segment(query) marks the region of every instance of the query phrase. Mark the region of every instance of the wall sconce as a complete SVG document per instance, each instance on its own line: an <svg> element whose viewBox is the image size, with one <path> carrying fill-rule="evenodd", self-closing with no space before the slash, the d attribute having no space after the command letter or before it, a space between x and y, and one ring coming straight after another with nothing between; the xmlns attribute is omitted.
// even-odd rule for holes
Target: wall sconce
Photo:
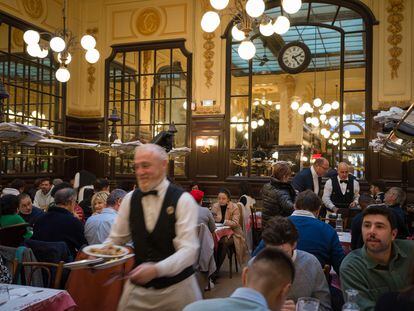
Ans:
<svg viewBox="0 0 414 311"><path fill-rule="evenodd" d="M205 154L206 153L210 152L211 147L216 145L216 143L217 139L212 137L204 138L200 137L196 139L196 146L199 147L201 152Z"/></svg>

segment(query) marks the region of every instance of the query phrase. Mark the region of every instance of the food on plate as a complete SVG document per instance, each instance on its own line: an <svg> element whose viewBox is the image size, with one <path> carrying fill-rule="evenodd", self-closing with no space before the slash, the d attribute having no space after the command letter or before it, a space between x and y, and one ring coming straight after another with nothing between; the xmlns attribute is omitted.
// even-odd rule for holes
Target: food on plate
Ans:
<svg viewBox="0 0 414 311"><path fill-rule="evenodd" d="M97 248L95 247L90 249L89 251L94 254L101 255L108 255L112 256L123 255L124 253L123 249L119 247L111 245L101 248Z"/></svg>

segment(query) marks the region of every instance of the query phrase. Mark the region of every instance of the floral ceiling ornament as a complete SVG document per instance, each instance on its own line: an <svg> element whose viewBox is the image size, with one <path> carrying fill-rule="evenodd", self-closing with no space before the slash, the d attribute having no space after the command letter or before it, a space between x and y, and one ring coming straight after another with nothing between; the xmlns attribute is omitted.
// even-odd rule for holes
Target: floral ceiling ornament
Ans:
<svg viewBox="0 0 414 311"><path fill-rule="evenodd" d="M23 6L26 13L31 17L35 19L37 19L41 17L44 11L42 0L23 0Z"/></svg>
<svg viewBox="0 0 414 311"><path fill-rule="evenodd" d="M398 78L398 70L401 64L401 60L399 58L402 53L402 48L398 46L402 41L402 22L404 18L403 14L404 6L404 0L388 0L389 4L387 8L387 12L389 13L387 20L389 24L387 28L389 34L387 42L392 46L389 50L391 58L388 62L391 67L391 79Z"/></svg>
<svg viewBox="0 0 414 311"><path fill-rule="evenodd" d="M214 53L215 44L213 40L215 37L215 33L213 32L209 33L205 32L203 32L203 36L204 42L203 46L204 50L203 54L204 60L204 69L205 67L204 74L206 80L205 84L208 89L212 86L212 81L214 74L213 70L212 69L214 65L214 60L215 51ZM202 8L204 13L205 12L210 9L210 5L208 0L204 0L202 3Z"/></svg>
<svg viewBox="0 0 414 311"><path fill-rule="evenodd" d="M151 35L155 33L159 28L161 24L161 15L157 9L153 8L146 8L138 15L137 20L137 31L143 35Z"/></svg>

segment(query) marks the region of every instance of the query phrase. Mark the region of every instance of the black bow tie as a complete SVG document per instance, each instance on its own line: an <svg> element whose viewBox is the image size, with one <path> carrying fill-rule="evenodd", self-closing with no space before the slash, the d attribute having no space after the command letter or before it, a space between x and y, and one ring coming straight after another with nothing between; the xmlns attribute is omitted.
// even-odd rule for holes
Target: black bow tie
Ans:
<svg viewBox="0 0 414 311"><path fill-rule="evenodd" d="M157 190L151 190L147 192L142 192L142 197L144 197L148 195L153 195L157 196L158 192Z"/></svg>
<svg viewBox="0 0 414 311"><path fill-rule="evenodd" d="M340 180L340 183L343 183L348 184L348 180Z"/></svg>

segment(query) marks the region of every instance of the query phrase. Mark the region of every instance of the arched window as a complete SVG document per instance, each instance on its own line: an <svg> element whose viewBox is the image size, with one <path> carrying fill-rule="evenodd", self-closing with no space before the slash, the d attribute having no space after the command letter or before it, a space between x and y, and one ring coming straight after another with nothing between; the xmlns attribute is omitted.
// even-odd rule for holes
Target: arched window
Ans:
<svg viewBox="0 0 414 311"><path fill-rule="evenodd" d="M231 33L233 22L229 24L226 34L227 42L226 116L228 127L229 154L228 161L228 176L239 176L252 177L269 176L272 163L276 160L289 160L295 164L292 170L297 171L303 166L308 166L314 157L321 154L329 159L333 167L342 159L353 165L355 175L360 178L364 178L367 165L364 161L368 143L368 131L370 124L372 89L372 28L376 21L370 10L360 1L311 0L304 1L299 12L289 15L281 9L280 1L268 1L265 13L275 19L281 15L287 16L291 24L289 30L282 35L274 34L268 37L261 35L259 31L251 38L256 48L256 55L249 61L243 60L238 53L239 42L233 39ZM291 74L280 67L278 58L284 46L293 42L300 42L309 48L311 59L309 64L301 73ZM312 104L315 98L322 99L322 105L318 107ZM340 103L332 105L334 101Z"/></svg>
<svg viewBox="0 0 414 311"><path fill-rule="evenodd" d="M107 120L115 107L121 119L116 125L116 136L123 142L139 140L143 142L149 142L160 132L169 128L170 124L174 123L177 130L175 137L175 147L181 147L188 146L189 123L191 114L191 55L185 48L185 40L165 41L113 46L113 53L106 61L106 96L105 115L106 129L110 135L111 122ZM116 158L113 164L116 176L129 175L133 170L133 153ZM175 159L174 176L186 176L186 156L181 156Z"/></svg>

